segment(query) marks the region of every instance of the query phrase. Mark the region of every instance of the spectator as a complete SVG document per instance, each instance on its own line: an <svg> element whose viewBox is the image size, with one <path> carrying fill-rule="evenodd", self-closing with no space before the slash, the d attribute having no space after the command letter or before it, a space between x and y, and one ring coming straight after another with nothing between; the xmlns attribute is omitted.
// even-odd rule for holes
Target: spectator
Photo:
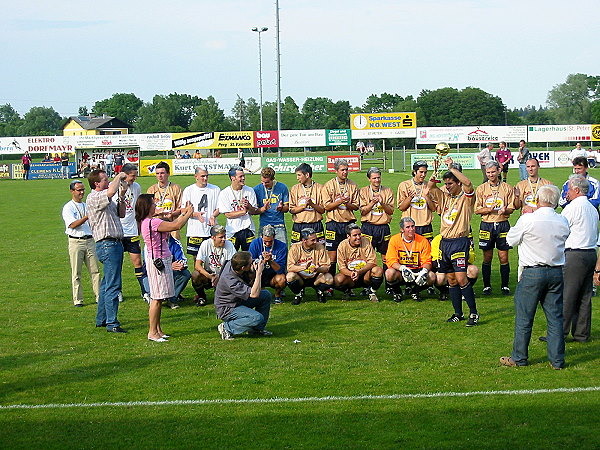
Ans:
<svg viewBox="0 0 600 450"><path fill-rule="evenodd" d="M519 154L517 160L519 163L519 172L521 181L525 180L528 178L526 164L530 157L531 157L529 149L525 145L527 143L523 140L519 140Z"/></svg>
<svg viewBox="0 0 600 450"><path fill-rule="evenodd" d="M503 140L499 144L499 149L497 150L495 158L498 163L500 167L501 176L499 178L505 182L507 182L507 178L509 167L510 162L512 158L512 155L509 149L507 149L506 144ZM487 167L486 170L487 173Z"/></svg>

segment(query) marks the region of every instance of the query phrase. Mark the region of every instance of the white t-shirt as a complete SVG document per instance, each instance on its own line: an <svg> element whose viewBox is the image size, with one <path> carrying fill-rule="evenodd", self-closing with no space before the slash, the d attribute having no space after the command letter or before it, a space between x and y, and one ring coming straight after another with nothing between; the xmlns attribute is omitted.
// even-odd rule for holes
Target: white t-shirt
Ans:
<svg viewBox="0 0 600 450"><path fill-rule="evenodd" d="M185 205L189 200L193 206L195 212L204 212L204 222L201 222L199 219L192 217L188 220L186 235L189 237L206 237L210 236L210 227L207 222L217 208L217 204L220 192L220 188L212 184L208 183L206 187L202 188L194 184L187 187L183 191L181 204Z"/></svg>
<svg viewBox="0 0 600 450"><path fill-rule="evenodd" d="M134 237L139 235L137 222L135 218L135 205L139 196L141 193L141 187L137 182L133 182L129 187L125 194L125 202L126 208L125 217L121 218L120 219L124 234L124 237ZM116 204L118 199L118 195L114 195L111 200Z"/></svg>
<svg viewBox="0 0 600 450"><path fill-rule="evenodd" d="M569 158L572 162L574 158L579 157L583 157L587 158L587 151L583 148L579 149L575 148L569 152Z"/></svg>
<svg viewBox="0 0 600 450"><path fill-rule="evenodd" d="M228 240L225 241L224 247L220 248L215 247L213 239L210 238L201 243L196 259L197 260L201 260L206 271L212 273L220 274L221 269L224 263L232 258L236 251L232 242Z"/></svg>
<svg viewBox="0 0 600 450"><path fill-rule="evenodd" d="M110 153L105 156L105 163L108 164L113 164L114 158L114 156Z"/></svg>
<svg viewBox="0 0 600 450"><path fill-rule="evenodd" d="M237 211L241 209L240 203L243 198L246 198L251 205L256 208L257 206L257 201L255 193L253 189L244 185L242 189L234 192L230 185L221 191L218 200L218 208L221 214L222 213ZM249 229L254 232L255 231L255 227L250 215L247 213L244 215L234 219L227 218L226 225L226 235L227 239L231 238L237 232L244 229Z"/></svg>
<svg viewBox="0 0 600 450"><path fill-rule="evenodd" d="M62 211L62 215L66 228L65 233L70 236L76 237L91 236L92 232L88 221L85 222L77 228L69 228L69 225L75 221L80 219L87 215L87 211L86 204L83 202L77 203L72 200L65 204Z"/></svg>

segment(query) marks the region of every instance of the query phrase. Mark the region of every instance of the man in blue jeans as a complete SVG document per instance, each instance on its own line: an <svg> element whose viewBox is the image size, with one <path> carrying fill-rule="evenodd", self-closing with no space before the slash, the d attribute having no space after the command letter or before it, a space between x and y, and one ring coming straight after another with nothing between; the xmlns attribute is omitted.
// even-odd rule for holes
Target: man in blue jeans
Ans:
<svg viewBox="0 0 600 450"><path fill-rule="evenodd" d="M538 303L543 307L547 322L547 354L552 368L558 370L564 368L565 344L563 333L563 267L565 263L565 243L570 233L568 220L554 211L560 197L560 190L555 185L545 185L538 189L538 209L531 213L521 215L515 226L510 229L506 239L510 246L519 245L519 280L515 293L514 301L516 313L512 356L500 358L500 364L512 367L528 365L528 347L531 337L533 323Z"/></svg>
<svg viewBox="0 0 600 450"><path fill-rule="evenodd" d="M235 254L232 259L224 264L215 290L215 303L217 315L223 322L218 325L218 330L223 340L233 340L235 335L241 334L247 331L250 335L271 336L271 332L265 329L269 316L272 295L269 291L261 289L261 279L265 264L264 259L253 261L250 252L242 251ZM254 266L255 274L251 273Z"/></svg>
<svg viewBox="0 0 600 450"><path fill-rule="evenodd" d="M88 221L91 228L93 237L96 242L96 252L98 259L103 265L103 277L101 281L97 308L96 327L106 327L107 332L123 333L127 332L120 325L117 316L119 303L118 298L122 288L122 278L123 248L122 241L124 233L119 217L125 217L125 193L128 186L125 181L126 173L119 173L110 184L106 171L96 169L92 171L88 177L89 185L92 190L87 199ZM118 193L118 199L116 204L110 199Z"/></svg>

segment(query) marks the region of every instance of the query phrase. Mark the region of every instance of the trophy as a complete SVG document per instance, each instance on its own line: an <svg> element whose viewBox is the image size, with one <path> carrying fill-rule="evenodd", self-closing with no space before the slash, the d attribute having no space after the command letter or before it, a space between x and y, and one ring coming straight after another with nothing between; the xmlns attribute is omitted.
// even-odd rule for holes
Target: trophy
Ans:
<svg viewBox="0 0 600 450"><path fill-rule="evenodd" d="M434 160L434 171L432 177L434 180L439 181L439 168L442 162L442 157L447 156L450 151L450 146L445 142L441 142L436 145L435 150L437 154L436 158Z"/></svg>

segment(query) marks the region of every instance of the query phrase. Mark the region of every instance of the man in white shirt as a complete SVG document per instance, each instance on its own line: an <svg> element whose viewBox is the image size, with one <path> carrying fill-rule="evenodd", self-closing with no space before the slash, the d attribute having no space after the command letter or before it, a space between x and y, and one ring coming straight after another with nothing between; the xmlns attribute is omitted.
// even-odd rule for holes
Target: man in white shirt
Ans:
<svg viewBox="0 0 600 450"><path fill-rule="evenodd" d="M486 164L492 160L492 153L494 150L494 143L488 143L485 148L484 148L476 155L480 165L481 170L483 175L483 179L482 183L488 182L487 181L486 168Z"/></svg>
<svg viewBox="0 0 600 450"><path fill-rule="evenodd" d="M577 142L575 148L569 152L569 158L573 163L573 160L577 157L586 157L587 160L587 151L582 147L581 143Z"/></svg>
<svg viewBox="0 0 600 450"><path fill-rule="evenodd" d="M205 306L207 303L205 289L216 287L221 270L226 261L231 260L236 251L231 241L226 240L226 235L225 228L220 225L214 225L210 230L210 239L205 240L200 246L195 261L195 269L192 275L192 285L196 293L194 300L197 306Z"/></svg>
<svg viewBox="0 0 600 450"><path fill-rule="evenodd" d="M564 208L562 215L568 220L571 233L565 245L566 259L564 270L564 277L563 330L565 339L571 333L576 342L586 342L590 339L591 329L591 304L594 270L596 262L596 248L598 237L598 213L587 197L589 186L588 180L580 175L570 175L567 197L570 203Z"/></svg>
<svg viewBox="0 0 600 450"><path fill-rule="evenodd" d="M195 258L198 253L201 243L210 237L210 228L216 224L216 217L220 214L217 206L218 198L221 191L220 188L212 184L208 183L209 174L205 167L199 166L195 170L195 175L196 183L185 188L182 195L182 204L186 204L188 200L193 205L194 211L187 225L187 253Z"/></svg>
<svg viewBox="0 0 600 450"><path fill-rule="evenodd" d="M565 243L570 232L567 220L555 212L560 194L558 188L553 185L541 186L538 192L538 208L530 214L523 214L507 234L507 242L512 246L518 245L519 264L522 269L514 296L516 315L512 356L500 358L500 364L512 367L528 365L528 348L531 338L533 322L538 303L542 306L546 317L548 333L547 344L547 352L552 368L563 369L565 347L562 329L563 297L563 267L565 263Z"/></svg>
<svg viewBox="0 0 600 450"><path fill-rule="evenodd" d="M227 239L231 240L236 250L248 251L250 243L255 238L255 226L250 215L258 213L257 202L255 191L251 188L245 185L245 174L242 167L237 166L230 169L228 173L231 181L231 185L222 190L219 196L217 206L218 210L226 216L226 233Z"/></svg>
<svg viewBox="0 0 600 450"><path fill-rule="evenodd" d="M135 216L135 205L138 198L141 193L141 187L136 181L138 173L137 166L128 162L122 167L121 172L126 174L125 181L128 187L124 197L125 205L125 217L120 219L124 235L122 242L124 251L129 253L130 259L134 269L135 276L140 286L142 298L148 303L150 303L149 286L147 275L144 268L141 253L140 239L137 222ZM117 196L114 196L112 200L117 205ZM120 301L122 301L122 294L120 294Z"/></svg>
<svg viewBox="0 0 600 450"><path fill-rule="evenodd" d="M91 278L93 291L97 303L100 289L100 279L99 266L96 254L95 243L92 237L92 232L88 223L88 219L86 205L83 201L85 190L84 184L80 180L75 180L70 183L70 189L72 200L65 204L62 211L62 215L66 228L65 232L68 237L68 249L71 267L73 303L75 307L83 307L83 293L81 285L81 274L82 264L85 263Z"/></svg>

